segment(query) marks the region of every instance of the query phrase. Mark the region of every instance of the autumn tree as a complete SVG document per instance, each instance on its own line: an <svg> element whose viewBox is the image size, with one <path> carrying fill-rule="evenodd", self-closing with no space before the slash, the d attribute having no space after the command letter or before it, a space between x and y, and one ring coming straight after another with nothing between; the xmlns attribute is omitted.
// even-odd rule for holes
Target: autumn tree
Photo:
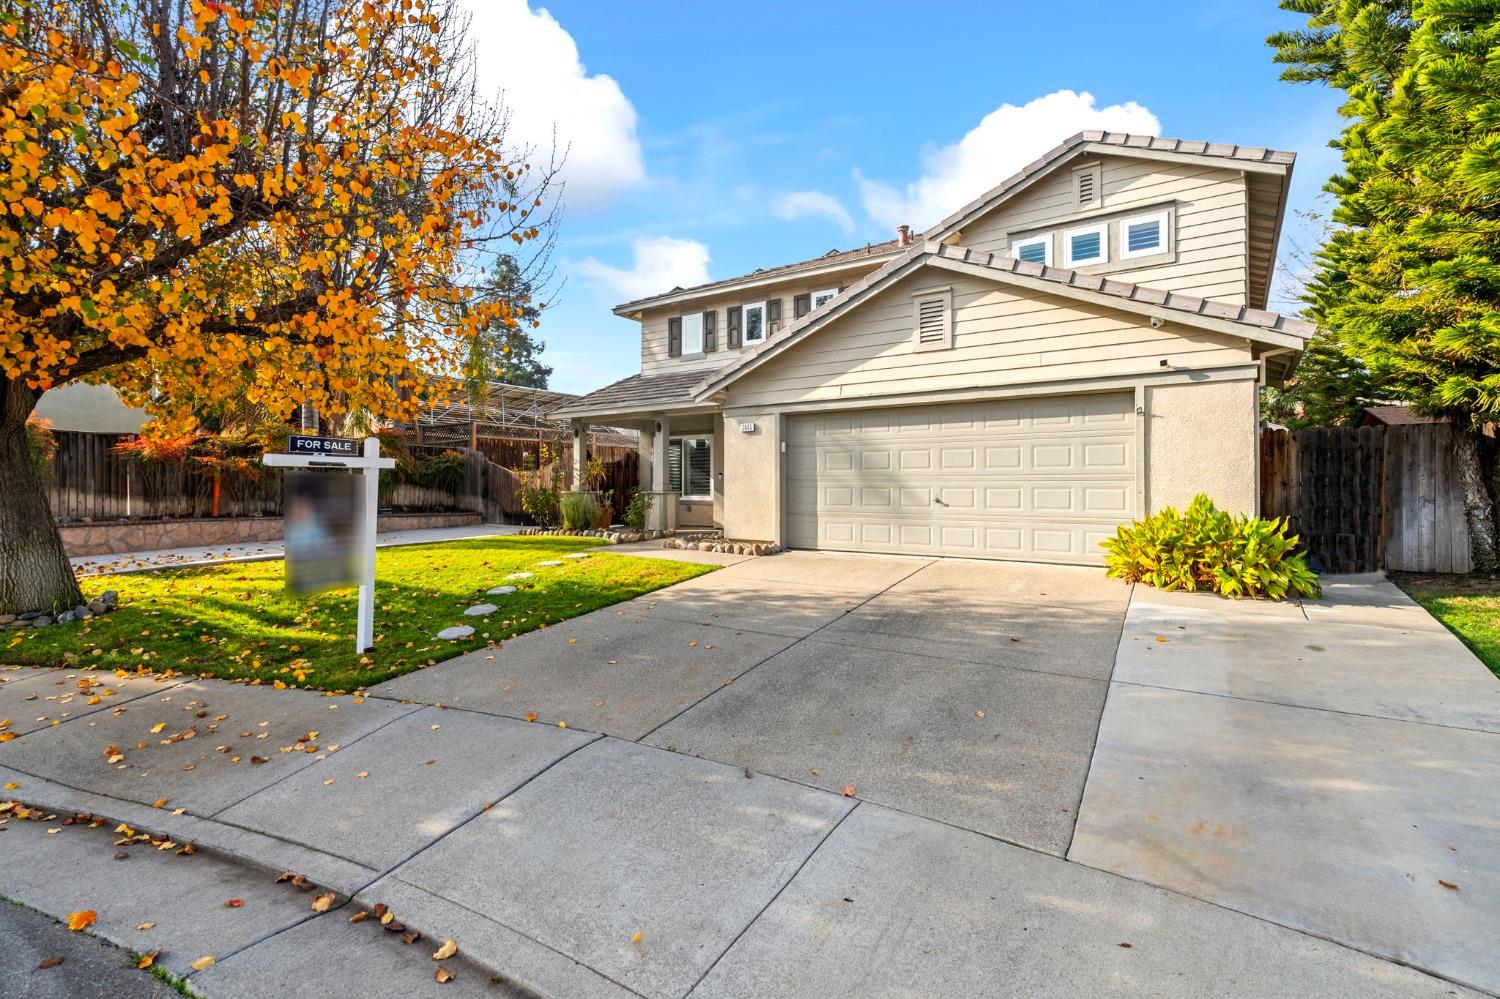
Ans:
<svg viewBox="0 0 1500 999"><path fill-rule="evenodd" d="M1367 376L1376 393L1409 402L1421 413L1449 418L1459 430L1456 453L1475 563L1481 571L1500 571L1500 468L1492 441L1476 431L1500 420L1500 109L1500 0L1282 0L1282 8L1306 16L1305 27L1269 38L1288 81L1320 83L1344 91L1348 98L1340 110L1347 123L1337 141L1345 168L1326 188L1338 201L1332 217L1336 227L1318 254L1316 272L1307 292L1308 313L1343 360Z"/></svg>
<svg viewBox="0 0 1500 999"><path fill-rule="evenodd" d="M0 224L0 612L72 606L80 598L26 444L25 423L40 393L71 378L108 381L130 402L147 404L168 424L189 424L195 411L239 400L286 418L298 404L394 417L414 414L435 372L459 370L478 331L517 324L508 302L473 296L487 258L533 241L552 173L531 170L505 142L503 113L475 94L464 20L446 0L41 0L0 0L0 147L5 215Z"/></svg>

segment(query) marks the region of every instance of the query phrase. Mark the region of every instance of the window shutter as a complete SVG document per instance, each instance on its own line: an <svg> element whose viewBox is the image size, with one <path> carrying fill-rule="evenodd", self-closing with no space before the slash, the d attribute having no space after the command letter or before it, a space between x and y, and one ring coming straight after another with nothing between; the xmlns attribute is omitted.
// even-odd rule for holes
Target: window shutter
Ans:
<svg viewBox="0 0 1500 999"><path fill-rule="evenodd" d="M679 357L681 353L682 342L681 317L675 317L668 320L668 357Z"/></svg>
<svg viewBox="0 0 1500 999"><path fill-rule="evenodd" d="M728 349L737 349L741 347L741 309L738 305L726 309L727 345Z"/></svg>
<svg viewBox="0 0 1500 999"><path fill-rule="evenodd" d="M944 288L914 293L914 348L919 351L951 348L953 341L953 324L951 304L951 289Z"/></svg>
<svg viewBox="0 0 1500 999"><path fill-rule="evenodd" d="M793 303L794 318L800 318L811 311L811 294L808 293L794 296Z"/></svg>
<svg viewBox="0 0 1500 999"><path fill-rule="evenodd" d="M780 298L767 301L766 307L766 332L767 338L779 331L782 314Z"/></svg>
<svg viewBox="0 0 1500 999"><path fill-rule="evenodd" d="M683 490L682 471L682 455L683 445L681 440L669 441L668 452L668 489L681 495Z"/></svg>
<svg viewBox="0 0 1500 999"><path fill-rule="evenodd" d="M716 311L706 311L703 315L703 340L705 353L717 350Z"/></svg>

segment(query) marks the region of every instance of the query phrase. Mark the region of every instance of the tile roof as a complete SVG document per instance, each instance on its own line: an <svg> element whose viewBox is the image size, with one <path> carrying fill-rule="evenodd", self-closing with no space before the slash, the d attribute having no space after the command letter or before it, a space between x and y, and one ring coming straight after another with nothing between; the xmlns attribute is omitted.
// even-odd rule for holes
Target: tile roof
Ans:
<svg viewBox="0 0 1500 999"><path fill-rule="evenodd" d="M1421 416L1414 412L1410 406L1398 404L1378 405L1365 407L1361 413L1385 425L1412 425L1433 424L1447 422L1445 418L1439 417Z"/></svg>
<svg viewBox="0 0 1500 999"><path fill-rule="evenodd" d="M733 379L734 372L753 364L762 356L785 348L814 324L837 311L849 308L862 296L926 256L982 267L1000 273L1049 282L1104 298L1109 297L1217 321L1225 321L1307 340L1316 332L1314 324L1264 310L1208 300L1056 267L1050 267L973 249L930 241L914 245L910 250L846 288L843 293L787 326L777 335L726 366L703 374L692 395L699 397Z"/></svg>
<svg viewBox="0 0 1500 999"><path fill-rule="evenodd" d="M1134 150L1192 155L1248 162L1262 162L1292 167L1297 154L1287 151L1270 150L1264 147L1246 147L1233 144L1140 135L1092 130L1087 130L1075 134L952 214L927 231L938 239L988 205L1005 197L1016 187L1054 166L1063 157L1088 144L1116 146L1126 153Z"/></svg>
<svg viewBox="0 0 1500 999"><path fill-rule="evenodd" d="M615 312L636 308L659 300L686 294L695 294L752 280L791 275L834 265L885 256L901 249L899 238L845 250L831 250L819 257L787 264L758 269L750 273L684 288L680 287L615 306ZM913 242L920 241L921 233L912 233L909 238Z"/></svg>
<svg viewBox="0 0 1500 999"><path fill-rule="evenodd" d="M558 407L549 414L554 418L565 418L574 413L584 413L633 407L643 408L692 401L694 387L704 378L701 370L654 376L633 375Z"/></svg>

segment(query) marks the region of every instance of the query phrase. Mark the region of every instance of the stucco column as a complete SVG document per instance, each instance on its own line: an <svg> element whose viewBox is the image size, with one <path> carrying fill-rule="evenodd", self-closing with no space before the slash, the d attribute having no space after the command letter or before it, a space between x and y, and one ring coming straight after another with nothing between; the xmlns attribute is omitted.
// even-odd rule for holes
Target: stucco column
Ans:
<svg viewBox="0 0 1500 999"><path fill-rule="evenodd" d="M648 519L648 529L666 531L675 530L677 518L677 494L670 489L669 476L670 417L663 414L656 418L652 438L651 482L652 504Z"/></svg>
<svg viewBox="0 0 1500 999"><path fill-rule="evenodd" d="M572 425L572 445L573 449L571 467L571 490L578 491L585 489L585 471L587 456L587 423L582 420L573 420Z"/></svg>

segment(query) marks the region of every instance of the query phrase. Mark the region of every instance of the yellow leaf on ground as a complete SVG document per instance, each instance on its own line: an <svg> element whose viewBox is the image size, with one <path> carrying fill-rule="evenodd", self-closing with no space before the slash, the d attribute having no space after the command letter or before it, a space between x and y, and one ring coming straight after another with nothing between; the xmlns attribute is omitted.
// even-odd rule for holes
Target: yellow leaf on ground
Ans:
<svg viewBox="0 0 1500 999"><path fill-rule="evenodd" d="M142 969L146 969L151 967L161 952L158 950L153 950L142 955L137 964L137 968Z"/></svg>
<svg viewBox="0 0 1500 999"><path fill-rule="evenodd" d="M163 731L166 726L166 722L159 722L150 729L151 733L155 734Z"/></svg>
<svg viewBox="0 0 1500 999"><path fill-rule="evenodd" d="M95 924L97 920L97 915L95 911L90 909L69 913L66 917L66 924L69 930L77 932Z"/></svg>
<svg viewBox="0 0 1500 999"><path fill-rule="evenodd" d="M318 894L314 899L311 906L312 911L320 913L328 911L332 906L337 896L331 892Z"/></svg>
<svg viewBox="0 0 1500 999"><path fill-rule="evenodd" d="M458 946L454 940L448 939L432 955L432 959L437 960L445 960L455 955L458 950Z"/></svg>
<svg viewBox="0 0 1500 999"><path fill-rule="evenodd" d="M194 961L190 966L194 971L202 971L212 966L216 963L216 959L210 955L206 955Z"/></svg>

